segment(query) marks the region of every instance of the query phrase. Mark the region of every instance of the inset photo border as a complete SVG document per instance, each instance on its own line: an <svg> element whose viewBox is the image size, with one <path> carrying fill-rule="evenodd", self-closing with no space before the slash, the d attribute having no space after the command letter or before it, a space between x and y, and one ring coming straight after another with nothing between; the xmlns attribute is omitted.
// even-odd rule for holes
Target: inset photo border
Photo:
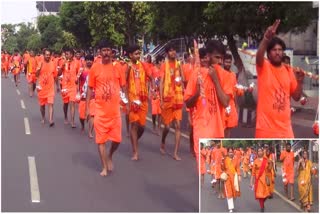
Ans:
<svg viewBox="0 0 320 214"><path fill-rule="evenodd" d="M213 139L203 138L199 140L199 146L200 202L200 212L287 212L293 213L298 212L319 212L319 139L258 139Z"/></svg>

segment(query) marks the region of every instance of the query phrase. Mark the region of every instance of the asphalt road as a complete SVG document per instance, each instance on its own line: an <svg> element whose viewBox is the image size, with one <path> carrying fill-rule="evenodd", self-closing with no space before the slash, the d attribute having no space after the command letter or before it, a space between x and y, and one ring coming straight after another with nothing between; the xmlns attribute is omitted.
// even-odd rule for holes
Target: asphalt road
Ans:
<svg viewBox="0 0 320 214"><path fill-rule="evenodd" d="M210 181L211 176L207 175L205 177L205 183L201 190L201 212L228 212L228 207L226 199L218 199L216 194L214 190L211 186ZM260 212L260 208L259 203L254 197L254 193L249 186L249 179L243 179L240 185L241 196L234 201L234 205L235 207L234 212ZM277 195L274 195L273 199L267 200L265 203L265 212L300 212L296 209L288 204Z"/></svg>
<svg viewBox="0 0 320 214"><path fill-rule="evenodd" d="M78 128L73 129L68 125L64 125L63 120L62 102L60 94L55 95L54 114L55 126L50 128L47 124L43 127L40 122L40 114L37 97L29 98L24 74L21 78L22 82L18 87L20 94L19 96L11 79L1 79L1 138L2 142L1 155L1 171L2 175L1 194L2 212L94 212L198 212L198 179L195 160L189 152L188 139L182 138L180 153L182 161L178 162L173 160L169 155L165 156L160 155L159 149L160 145L160 137L151 133L151 123L147 122L147 128L140 141L140 160L136 162L131 161L132 151L130 141L126 136L124 125L122 130L123 134L123 141L114 156L114 171L106 177L101 177L99 174L101 167L96 144L84 134L80 133L80 124L77 120ZM40 203L31 203L30 182L28 164L28 156L34 156L35 158L40 194ZM167 151L172 152L174 144L174 136L171 132L168 137ZM25 135L24 117L29 119L31 135ZM24 102L26 109L22 109L20 102L21 98Z"/></svg>
<svg viewBox="0 0 320 214"><path fill-rule="evenodd" d="M299 197L297 185L295 184L294 188L295 198L295 202L291 202L292 204L285 199L284 194L283 185L281 181L280 172L278 171L275 184L275 189L278 193L278 194L274 193L273 195L273 199L268 199L265 203L265 212L271 212L269 213L277 212L281 213L284 212L286 213L301 212L299 202ZM204 184L201 188L201 212L228 212L228 208L226 199L218 199L214 188L211 187L211 175L206 174ZM250 178L242 179L240 186L241 195L239 199L238 197L235 202L235 208L234 212L260 212L260 208L259 203L254 197L254 193L249 186L250 182ZM319 193L318 186L319 180L315 178L313 180L313 188L314 204L312 208L312 212L319 212ZM282 197L279 196L279 193Z"/></svg>

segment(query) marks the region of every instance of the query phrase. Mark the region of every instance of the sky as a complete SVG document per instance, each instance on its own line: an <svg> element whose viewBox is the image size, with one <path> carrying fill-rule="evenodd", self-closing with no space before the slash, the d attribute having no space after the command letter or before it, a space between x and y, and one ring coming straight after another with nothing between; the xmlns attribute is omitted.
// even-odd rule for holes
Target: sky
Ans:
<svg viewBox="0 0 320 214"><path fill-rule="evenodd" d="M36 1L32 0L23 1L21 0L20 1L14 0L8 1L10 0L2 0L0 1L1 11L1 24L15 24L23 22L33 22L35 17L37 16Z"/></svg>

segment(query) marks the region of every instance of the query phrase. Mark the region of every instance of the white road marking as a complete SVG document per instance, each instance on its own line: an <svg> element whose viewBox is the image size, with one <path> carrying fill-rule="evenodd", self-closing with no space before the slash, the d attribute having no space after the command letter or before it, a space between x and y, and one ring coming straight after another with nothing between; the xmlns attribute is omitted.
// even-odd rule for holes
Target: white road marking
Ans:
<svg viewBox="0 0 320 214"><path fill-rule="evenodd" d="M26 135L30 135L31 133L29 122L27 117L25 117L24 120L25 129L25 133Z"/></svg>
<svg viewBox="0 0 320 214"><path fill-rule="evenodd" d="M39 203L40 201L40 193L38 181L36 166L35 159L33 156L28 156L29 173L30 181L31 199L33 203Z"/></svg>
<svg viewBox="0 0 320 214"><path fill-rule="evenodd" d="M181 136L187 139L189 139L189 136L181 132ZM170 128L170 131L173 133L175 133L175 130L172 128ZM147 120L151 122L152 122L152 119L148 117L147 116ZM161 128L164 128L164 126L162 123Z"/></svg>
<svg viewBox="0 0 320 214"><path fill-rule="evenodd" d="M300 206L295 203L294 202L289 200L284 196L281 194L276 190L274 190L274 193L278 195L279 197L285 201L298 210L302 212L304 211L300 208Z"/></svg>
<svg viewBox="0 0 320 214"><path fill-rule="evenodd" d="M19 90L17 88L16 90L17 94L20 95L21 94Z"/></svg>
<svg viewBox="0 0 320 214"><path fill-rule="evenodd" d="M21 100L21 105L22 109L26 109L25 105L23 100L21 98L20 102Z"/></svg>

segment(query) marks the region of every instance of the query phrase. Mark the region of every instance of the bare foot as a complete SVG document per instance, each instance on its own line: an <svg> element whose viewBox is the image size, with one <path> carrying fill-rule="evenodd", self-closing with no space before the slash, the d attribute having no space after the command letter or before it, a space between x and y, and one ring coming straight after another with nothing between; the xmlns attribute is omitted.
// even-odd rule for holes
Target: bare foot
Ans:
<svg viewBox="0 0 320 214"><path fill-rule="evenodd" d="M107 167L108 171L113 171L113 163L110 157L109 158L109 162L108 160Z"/></svg>
<svg viewBox="0 0 320 214"><path fill-rule="evenodd" d="M64 124L69 124L69 122L66 118L64 121Z"/></svg>
<svg viewBox="0 0 320 214"><path fill-rule="evenodd" d="M107 176L107 170L105 168L101 171L100 175L103 176Z"/></svg>
<svg viewBox="0 0 320 214"><path fill-rule="evenodd" d="M91 133L89 133L89 138L93 139L91 138L93 138L93 134Z"/></svg>
<svg viewBox="0 0 320 214"><path fill-rule="evenodd" d="M41 121L42 126L43 125L45 124L45 120L43 118Z"/></svg>
<svg viewBox="0 0 320 214"><path fill-rule="evenodd" d="M164 154L165 156L166 152L164 145L162 144L160 148L160 152L163 156Z"/></svg>
<svg viewBox="0 0 320 214"><path fill-rule="evenodd" d="M132 158L131 159L131 160L136 161L139 159L138 156L137 152L136 154L134 154Z"/></svg>
<svg viewBox="0 0 320 214"><path fill-rule="evenodd" d="M177 161L180 161L181 159L178 155L174 155L173 158L174 159Z"/></svg>

